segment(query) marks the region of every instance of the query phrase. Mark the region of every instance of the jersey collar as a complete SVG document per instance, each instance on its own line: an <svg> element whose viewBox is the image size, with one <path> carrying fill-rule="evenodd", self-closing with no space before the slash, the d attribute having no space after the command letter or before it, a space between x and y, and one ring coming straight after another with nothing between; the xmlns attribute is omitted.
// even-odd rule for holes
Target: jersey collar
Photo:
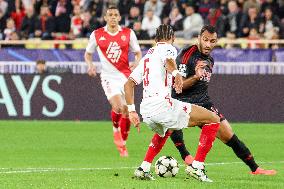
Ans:
<svg viewBox="0 0 284 189"><path fill-rule="evenodd" d="M159 45L166 44L166 42L157 42L156 45L158 46Z"/></svg>
<svg viewBox="0 0 284 189"><path fill-rule="evenodd" d="M120 26L118 26L118 31L114 33L109 32L107 29L107 25L103 27L105 32L106 32L110 35L114 36L120 31L122 31L122 27Z"/></svg>

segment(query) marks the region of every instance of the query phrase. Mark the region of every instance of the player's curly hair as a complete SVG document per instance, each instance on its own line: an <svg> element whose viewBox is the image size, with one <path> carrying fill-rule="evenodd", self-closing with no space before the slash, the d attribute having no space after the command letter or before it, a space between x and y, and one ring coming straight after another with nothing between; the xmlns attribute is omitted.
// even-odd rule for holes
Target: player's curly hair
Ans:
<svg viewBox="0 0 284 189"><path fill-rule="evenodd" d="M171 39L174 35L174 31L172 27L169 25L167 25L163 24L159 26L156 30L155 40L157 41L157 42L162 40L166 40L166 41Z"/></svg>

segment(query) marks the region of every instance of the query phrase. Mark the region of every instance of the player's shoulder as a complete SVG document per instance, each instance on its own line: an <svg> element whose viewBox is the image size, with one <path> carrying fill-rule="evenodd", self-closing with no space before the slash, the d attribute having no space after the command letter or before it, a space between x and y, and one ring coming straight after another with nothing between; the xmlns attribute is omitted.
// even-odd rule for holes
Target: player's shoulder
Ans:
<svg viewBox="0 0 284 189"><path fill-rule="evenodd" d="M160 49L167 50L165 51L170 50L176 51L176 49L172 44L168 43L157 43L156 47Z"/></svg>
<svg viewBox="0 0 284 189"><path fill-rule="evenodd" d="M179 55L192 54L198 51L198 49L197 45L191 45L187 46L181 49Z"/></svg>
<svg viewBox="0 0 284 189"><path fill-rule="evenodd" d="M123 26L121 26L121 31L124 33L129 33L133 31L134 32L133 30L127 27Z"/></svg>
<svg viewBox="0 0 284 189"><path fill-rule="evenodd" d="M159 54L163 56L165 55L169 56L168 55L176 56L177 54L177 50L172 44L166 43L162 43L161 45L157 44L156 47L158 50Z"/></svg>
<svg viewBox="0 0 284 189"><path fill-rule="evenodd" d="M190 58L194 53L198 52L198 48L197 45L189 45L191 46L187 46L181 49L179 53L177 58L180 63L184 64L188 64L188 62Z"/></svg>
<svg viewBox="0 0 284 189"><path fill-rule="evenodd" d="M91 33L98 33L105 32L105 28L103 27L99 27L101 28L98 28L92 31L94 32Z"/></svg>
<svg viewBox="0 0 284 189"><path fill-rule="evenodd" d="M131 31L131 29L127 27L123 26L121 26L121 30L127 31Z"/></svg>
<svg viewBox="0 0 284 189"><path fill-rule="evenodd" d="M94 30L93 31L90 35L91 38L95 38L97 34L98 35L101 35L104 31L105 33L105 31L104 27L99 28Z"/></svg>

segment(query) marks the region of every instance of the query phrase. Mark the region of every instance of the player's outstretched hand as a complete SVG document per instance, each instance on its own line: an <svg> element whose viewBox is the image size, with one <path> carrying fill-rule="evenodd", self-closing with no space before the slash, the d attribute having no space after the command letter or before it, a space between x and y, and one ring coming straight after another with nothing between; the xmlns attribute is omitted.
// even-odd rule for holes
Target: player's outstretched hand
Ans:
<svg viewBox="0 0 284 189"><path fill-rule="evenodd" d="M183 81L183 79L181 75L179 74L177 74L174 81L174 85L173 86L177 94L178 94L182 93Z"/></svg>
<svg viewBox="0 0 284 189"><path fill-rule="evenodd" d="M199 61L196 66L195 69L195 74L200 80L205 74L205 68L207 64L201 61Z"/></svg>
<svg viewBox="0 0 284 189"><path fill-rule="evenodd" d="M88 75L91 77L95 77L96 75L96 69L95 64L94 66L93 64L89 66L88 71Z"/></svg>
<svg viewBox="0 0 284 189"><path fill-rule="evenodd" d="M140 132L140 119L137 113L138 112L129 112L129 118L131 122L137 129L138 133Z"/></svg>

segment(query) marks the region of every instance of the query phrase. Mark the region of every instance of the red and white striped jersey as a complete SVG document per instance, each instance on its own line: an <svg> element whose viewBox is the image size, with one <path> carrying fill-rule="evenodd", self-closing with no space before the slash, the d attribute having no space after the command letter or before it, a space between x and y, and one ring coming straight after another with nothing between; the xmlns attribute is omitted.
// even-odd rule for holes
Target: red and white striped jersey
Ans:
<svg viewBox="0 0 284 189"><path fill-rule="evenodd" d="M95 50L97 50L102 65L101 76L104 77L111 77L115 78L120 77L128 78L131 72L129 68L129 62L128 58L129 50L136 52L141 51L135 33L131 29L119 27L119 31L115 33L111 33L107 31L107 27L106 26L96 30L92 32L86 50L89 53L94 53Z"/></svg>

